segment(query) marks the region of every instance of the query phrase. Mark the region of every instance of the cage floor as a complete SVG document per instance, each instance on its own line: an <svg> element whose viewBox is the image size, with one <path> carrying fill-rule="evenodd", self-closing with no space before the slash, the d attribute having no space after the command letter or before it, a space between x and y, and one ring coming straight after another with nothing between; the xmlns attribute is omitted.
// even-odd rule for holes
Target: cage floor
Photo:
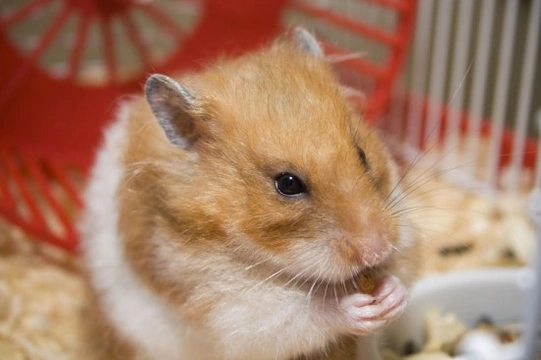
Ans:
<svg viewBox="0 0 541 360"><path fill-rule="evenodd" d="M48 245L39 244L8 223L0 221L0 358L7 360L84 360L89 358L82 350L84 346L83 325L85 302L84 280L77 260ZM526 262L533 237L533 231L521 206L522 202L511 199L500 201L496 204L450 183L418 164L405 181L406 194L411 192L409 210L412 219L420 228L424 243L423 253L418 256L423 259L422 276L437 272L492 266L520 266Z"/></svg>
<svg viewBox="0 0 541 360"><path fill-rule="evenodd" d="M18 229L5 222L0 222L0 359L13 360L53 360L84 359L79 350L83 338L81 323L84 300L84 286L77 261L67 256L57 249L39 244L29 238Z"/></svg>

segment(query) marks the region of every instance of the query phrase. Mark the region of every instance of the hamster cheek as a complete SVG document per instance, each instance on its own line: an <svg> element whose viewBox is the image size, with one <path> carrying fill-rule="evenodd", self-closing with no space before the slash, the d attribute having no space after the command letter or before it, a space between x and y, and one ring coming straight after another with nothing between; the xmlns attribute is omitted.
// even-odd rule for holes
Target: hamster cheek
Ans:
<svg viewBox="0 0 541 360"><path fill-rule="evenodd" d="M399 279L394 276L388 276L380 282L372 295L362 294L358 293L344 296L340 302L340 310L342 313L345 325L344 331L351 334L362 335L366 335L374 332L389 324L396 319L402 314L406 307L408 294L406 289Z"/></svg>

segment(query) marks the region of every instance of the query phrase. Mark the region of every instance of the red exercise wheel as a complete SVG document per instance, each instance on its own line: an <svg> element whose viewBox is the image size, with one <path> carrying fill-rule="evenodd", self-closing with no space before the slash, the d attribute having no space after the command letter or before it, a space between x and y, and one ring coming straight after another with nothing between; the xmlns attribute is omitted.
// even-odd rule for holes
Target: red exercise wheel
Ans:
<svg viewBox="0 0 541 360"><path fill-rule="evenodd" d="M396 14L396 26L389 31L349 17L344 13L311 1L261 0L34 0L25 1L7 0L0 7L0 120L0 214L39 239L72 251L76 249L77 238L73 223L77 208L82 206L79 195L80 185L90 164L104 125L111 117L120 96L139 91L147 74L151 72L169 72L196 67L223 52L236 53L253 49L282 32L285 13L297 12L317 23L326 24L389 47L385 60L376 63L359 57L345 58L339 65L346 79L357 77L370 86L362 89L366 94L363 107L368 120L375 121L385 109L392 84L404 61L413 25L415 0L366 0L357 2L368 3ZM329 55L343 55L349 53L348 49L339 47L334 39L329 37L323 42Z"/></svg>

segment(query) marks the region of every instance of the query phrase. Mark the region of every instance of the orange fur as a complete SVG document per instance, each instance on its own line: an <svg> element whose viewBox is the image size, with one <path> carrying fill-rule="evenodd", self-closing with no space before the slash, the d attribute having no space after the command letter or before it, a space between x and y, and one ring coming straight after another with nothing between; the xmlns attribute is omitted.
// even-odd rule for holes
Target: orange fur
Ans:
<svg viewBox="0 0 541 360"><path fill-rule="evenodd" d="M281 286L297 275L309 279L315 277L330 284L348 280L367 266L390 267L398 254L392 252L399 240L398 221L385 206L392 184L390 159L384 146L373 131L369 130L347 106L333 72L325 60L303 54L289 42L281 41L272 46L234 60L220 60L201 73L183 76L179 80L199 97L193 114L197 121L193 130L199 135L193 149L183 150L170 144L143 98L134 98L129 107L128 130L122 160L125 170L118 192L119 218L118 226L128 263L147 286L174 306L185 320L204 332L209 330L208 314L214 309L218 294L207 296L236 276L239 283L231 282L230 287L244 291L244 283L251 279L264 279L279 269L287 269L271 280ZM283 171L292 171L306 181L310 195L297 199L286 199L275 191L273 177ZM366 152L369 167L365 167L358 157L357 146ZM198 260L186 268L175 260L187 257ZM253 265L252 272L243 270Z"/></svg>

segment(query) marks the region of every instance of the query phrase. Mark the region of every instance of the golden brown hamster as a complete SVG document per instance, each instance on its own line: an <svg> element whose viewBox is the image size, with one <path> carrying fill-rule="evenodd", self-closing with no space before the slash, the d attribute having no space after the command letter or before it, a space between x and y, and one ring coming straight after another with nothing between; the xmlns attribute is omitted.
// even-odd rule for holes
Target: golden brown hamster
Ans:
<svg viewBox="0 0 541 360"><path fill-rule="evenodd" d="M107 346L120 352L119 358L199 360L278 360L323 353L346 336L374 334L398 317L405 308L407 293L405 286L412 268L406 255L415 243L407 231L406 221L389 202L399 191L393 162L381 140L349 109L338 82L315 39L304 29L295 29L293 40L281 39L260 50L235 59L218 61L202 71L173 79L156 73L146 81L145 97L135 97L122 105L115 122L108 128L90 178L82 227L83 253L104 339L112 339ZM376 287L364 294L359 288L359 279L366 283L369 271ZM366 353L375 354L375 350L366 348Z"/></svg>

